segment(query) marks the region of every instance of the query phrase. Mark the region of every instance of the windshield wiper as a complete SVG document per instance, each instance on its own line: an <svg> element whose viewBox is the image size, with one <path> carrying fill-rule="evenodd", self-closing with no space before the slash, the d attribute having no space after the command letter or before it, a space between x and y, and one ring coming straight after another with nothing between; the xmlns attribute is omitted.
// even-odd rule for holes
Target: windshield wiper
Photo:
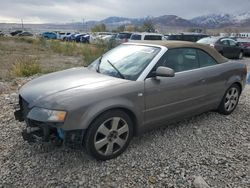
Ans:
<svg viewBox="0 0 250 188"><path fill-rule="evenodd" d="M116 70L120 77L120 78L125 79L124 75L112 64L109 60L106 61Z"/></svg>

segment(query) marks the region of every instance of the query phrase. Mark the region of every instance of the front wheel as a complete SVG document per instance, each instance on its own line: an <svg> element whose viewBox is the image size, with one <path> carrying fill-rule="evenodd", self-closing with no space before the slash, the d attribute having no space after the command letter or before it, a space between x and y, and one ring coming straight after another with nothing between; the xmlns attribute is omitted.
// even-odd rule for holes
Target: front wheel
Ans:
<svg viewBox="0 0 250 188"><path fill-rule="evenodd" d="M226 92L222 100L218 109L218 112L222 114L227 115L231 114L235 109L238 103L240 95L240 89L238 85L237 84L233 84Z"/></svg>
<svg viewBox="0 0 250 188"><path fill-rule="evenodd" d="M121 154L127 147L132 137L133 133L133 125L131 120L129 116L124 112L120 110L111 110L113 111L108 111L99 116L90 126L85 137L85 146L88 153L93 157L99 160L106 160L114 158Z"/></svg>

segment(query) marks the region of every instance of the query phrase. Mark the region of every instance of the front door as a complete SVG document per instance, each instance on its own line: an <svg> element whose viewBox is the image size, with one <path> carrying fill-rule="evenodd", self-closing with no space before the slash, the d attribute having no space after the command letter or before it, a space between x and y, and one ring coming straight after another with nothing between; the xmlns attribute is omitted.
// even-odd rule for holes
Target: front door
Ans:
<svg viewBox="0 0 250 188"><path fill-rule="evenodd" d="M195 49L189 48L182 48L176 49L168 50L156 66L155 69L160 66L165 66L174 69L176 73L174 77L150 77L145 80L145 111L144 116L145 124L149 124L169 120L175 119L179 117L187 115L201 107L205 99L205 81L204 79L205 75L203 70L199 69L199 65L197 53Z"/></svg>

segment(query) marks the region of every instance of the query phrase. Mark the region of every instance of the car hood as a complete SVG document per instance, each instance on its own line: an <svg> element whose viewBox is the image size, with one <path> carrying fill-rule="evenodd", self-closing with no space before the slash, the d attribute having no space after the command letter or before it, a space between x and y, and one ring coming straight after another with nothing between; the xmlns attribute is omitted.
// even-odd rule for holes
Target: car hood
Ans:
<svg viewBox="0 0 250 188"><path fill-rule="evenodd" d="M87 91L91 89L97 90L104 87L111 87L115 85L128 82L129 81L105 75L90 70L86 68L73 68L66 70L57 72L42 76L29 82L22 87L19 92L20 94L31 106L39 100L49 96L59 94L57 93L65 92L69 90L79 89Z"/></svg>

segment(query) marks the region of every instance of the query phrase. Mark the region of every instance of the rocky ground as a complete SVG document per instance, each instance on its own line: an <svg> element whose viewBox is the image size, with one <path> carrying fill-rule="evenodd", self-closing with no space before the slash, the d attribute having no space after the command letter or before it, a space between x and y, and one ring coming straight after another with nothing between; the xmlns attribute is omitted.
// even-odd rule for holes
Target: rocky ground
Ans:
<svg viewBox="0 0 250 188"><path fill-rule="evenodd" d="M124 154L115 159L104 162L99 162L89 157L84 150L49 145L35 144L30 145L22 140L21 132L25 125L14 120L13 113L13 102L17 95L14 89L27 80L25 79L17 79L10 82L0 82L0 90L4 88L3 92L0 97L0 187L173 187L201 187L201 183L205 187L226 187L233 188L237 187L246 188L250 186L250 85L246 87L241 97L238 107L232 115L228 116L222 116L215 112L209 112L175 124L155 130L133 139L129 147Z"/></svg>

